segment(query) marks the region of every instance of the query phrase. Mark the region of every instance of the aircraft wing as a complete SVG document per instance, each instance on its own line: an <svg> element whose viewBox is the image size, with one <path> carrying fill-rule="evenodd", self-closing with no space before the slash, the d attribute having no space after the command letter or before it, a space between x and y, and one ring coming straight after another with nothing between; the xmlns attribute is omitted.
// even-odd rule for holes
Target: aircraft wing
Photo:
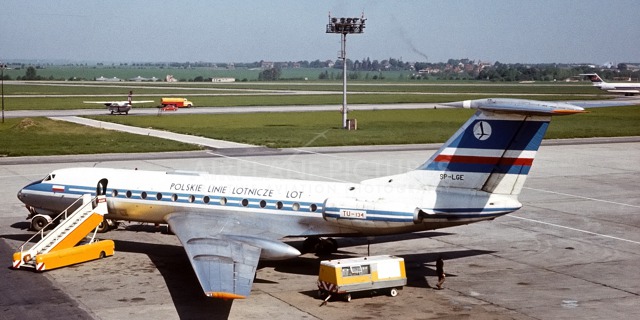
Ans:
<svg viewBox="0 0 640 320"><path fill-rule="evenodd" d="M120 101L83 101L83 103L88 103L103 104L107 104L120 103Z"/></svg>
<svg viewBox="0 0 640 320"><path fill-rule="evenodd" d="M243 224L241 219L236 218L232 213L223 214L209 213L178 212L170 214L165 219L184 247L199 281L206 295L215 298L234 299L247 297L250 293L256 270L261 254L279 253L281 258L300 255L299 251L277 240L281 235L274 234L253 223Z"/></svg>
<svg viewBox="0 0 640 320"><path fill-rule="evenodd" d="M127 101L83 101L83 103L87 103L104 104L124 104L129 102ZM139 101L133 101L130 103L134 104L145 103L150 103L155 102L152 100L143 100Z"/></svg>

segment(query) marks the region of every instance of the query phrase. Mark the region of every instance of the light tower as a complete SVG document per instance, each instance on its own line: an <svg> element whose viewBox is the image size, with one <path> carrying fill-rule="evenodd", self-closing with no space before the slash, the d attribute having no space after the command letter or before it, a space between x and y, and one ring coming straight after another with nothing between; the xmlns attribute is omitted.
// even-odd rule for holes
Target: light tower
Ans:
<svg viewBox="0 0 640 320"><path fill-rule="evenodd" d="M364 32L365 24L366 20L363 15L359 18L340 18L332 17L329 13L329 23L326 27L326 33L332 33L341 34L341 49L339 58L343 60L343 95L342 118L342 127L347 130L347 115L348 111L347 104L347 77L346 42L346 34L360 34Z"/></svg>
<svg viewBox="0 0 640 320"><path fill-rule="evenodd" d="M0 76L1 98L2 118L2 123L6 122L5 121L5 114L4 95L4 71L6 68L6 64L0 62Z"/></svg>

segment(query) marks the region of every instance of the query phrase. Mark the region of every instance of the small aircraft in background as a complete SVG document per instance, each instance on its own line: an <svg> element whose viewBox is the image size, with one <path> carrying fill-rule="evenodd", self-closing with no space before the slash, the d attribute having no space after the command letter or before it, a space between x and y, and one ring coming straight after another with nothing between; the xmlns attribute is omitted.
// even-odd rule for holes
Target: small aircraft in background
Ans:
<svg viewBox="0 0 640 320"><path fill-rule="evenodd" d="M133 103L151 103L155 101L151 100L132 101L132 96L133 94L131 90L128 95L128 99L125 101L82 101L85 103L92 103L103 104L107 107L111 114L117 113L122 115L122 113L127 114L131 110Z"/></svg>
<svg viewBox="0 0 640 320"><path fill-rule="evenodd" d="M595 73L588 74L580 74L580 76L584 76L589 77L594 86L595 86L602 90L613 93L622 93L626 96L632 96L636 94L640 93L640 83L625 82L619 83L610 83L606 82Z"/></svg>

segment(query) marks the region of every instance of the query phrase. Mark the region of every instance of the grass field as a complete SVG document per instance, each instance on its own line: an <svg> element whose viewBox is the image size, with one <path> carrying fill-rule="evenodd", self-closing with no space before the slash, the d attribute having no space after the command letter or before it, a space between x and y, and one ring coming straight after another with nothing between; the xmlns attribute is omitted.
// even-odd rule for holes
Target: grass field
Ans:
<svg viewBox="0 0 640 320"><path fill-rule="evenodd" d="M100 104L87 104L82 101L100 101L125 100L129 91L134 91L134 100L152 100L156 102L139 105L135 107L157 107L162 97L173 96L189 98L197 106L217 107L222 106L236 106L342 104L341 84L329 82L251 83L210 84L196 83L141 83L129 82L125 83L73 82L33 82L28 84L9 82L5 84L5 110L41 110L100 109L105 107ZM449 83L398 83L394 84L364 83L349 84L348 100L350 104L406 103L429 103L454 101L487 97L491 95L529 99L559 100L582 99L604 99L610 96L599 95L600 91L590 86L562 84L555 85L543 84L464 84L453 82Z"/></svg>
<svg viewBox="0 0 640 320"><path fill-rule="evenodd" d="M346 131L341 128L341 115L337 112L303 112L217 115L176 115L169 117L146 116L142 117L114 117L106 116L94 117L101 120L142 127L151 127L175 132L278 148L285 147L354 145L407 144L443 142L456 131L474 111L461 109L422 109L411 110L352 111L349 116L358 120L358 131ZM640 106L628 107L604 108L593 109L590 113L567 117L555 117L545 138L567 138L625 136L640 135Z"/></svg>
<svg viewBox="0 0 640 320"><path fill-rule="evenodd" d="M80 154L109 153L156 152L167 151L198 150L196 146L163 139L106 130L102 130L60 121L55 121L45 118L11 118L5 120L4 124L0 125L0 157L55 155Z"/></svg>
<svg viewBox="0 0 640 320"><path fill-rule="evenodd" d="M118 117L106 116L97 119L144 127L150 127L183 133L270 147L396 144L443 142L470 116L470 110L425 109L410 110L351 111L350 117L358 119L359 131L346 131L341 128L341 115L337 112L307 112L209 115L190 115ZM82 104L83 100L113 100L102 95L122 94L123 100L129 89L135 90L137 99L159 100L162 95L188 96L198 106L230 106L336 104L336 111L341 103L341 94L246 95L265 90L302 90L311 91L340 89L331 83L263 83L224 85L184 83L178 85L138 83L70 85L60 82L52 86L37 84L6 86L11 95L24 95L5 98L6 110L33 109L72 109L104 106ZM91 128L40 118L27 119L8 119L0 127L0 156L133 152L193 150L198 147L159 139ZM559 86L506 84L498 85L471 85L457 83L424 84L398 84L381 86L377 83L362 83L352 86L363 91L383 92L378 94L349 94L349 104L374 103L379 104L445 102L479 98L503 92L518 98L553 100L575 100L585 89L594 90L590 87L566 85ZM640 106L591 109L591 113L567 117L555 117L546 138L560 138L606 136L640 136ZM199 93L203 92L244 94L236 95L210 95L190 97L186 93ZM158 103L150 103L146 107L154 107ZM591 94L588 98L603 98Z"/></svg>
<svg viewBox="0 0 640 320"><path fill-rule="evenodd" d="M222 77L232 77L240 81L256 81L262 69L256 68L243 68L229 69L206 67L178 68L170 67L161 68L157 67L109 66L81 66L51 66L36 69L36 75L46 79L51 78L57 80L81 79L92 80L101 77L111 78L115 77L125 80L139 76L147 78L155 77L163 80L168 75L172 75L176 80L185 81L199 77L207 78ZM318 80L321 73L327 72L330 79L341 80L342 70L333 68L282 68L281 73L281 79L307 79L311 81ZM374 77L378 78L383 77L385 82L407 81L413 72L407 71L385 71L381 72L373 71L357 71L359 79L373 81ZM6 69L4 73L14 79L25 76L26 68L22 69Z"/></svg>

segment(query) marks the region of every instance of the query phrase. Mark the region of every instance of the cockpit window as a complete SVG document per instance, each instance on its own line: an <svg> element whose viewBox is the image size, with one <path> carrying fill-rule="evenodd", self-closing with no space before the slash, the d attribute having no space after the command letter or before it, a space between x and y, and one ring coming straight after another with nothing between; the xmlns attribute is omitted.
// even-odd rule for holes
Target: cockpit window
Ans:
<svg viewBox="0 0 640 320"><path fill-rule="evenodd" d="M50 174L46 176L43 180L43 182L48 181L49 181L55 178L55 174Z"/></svg>

